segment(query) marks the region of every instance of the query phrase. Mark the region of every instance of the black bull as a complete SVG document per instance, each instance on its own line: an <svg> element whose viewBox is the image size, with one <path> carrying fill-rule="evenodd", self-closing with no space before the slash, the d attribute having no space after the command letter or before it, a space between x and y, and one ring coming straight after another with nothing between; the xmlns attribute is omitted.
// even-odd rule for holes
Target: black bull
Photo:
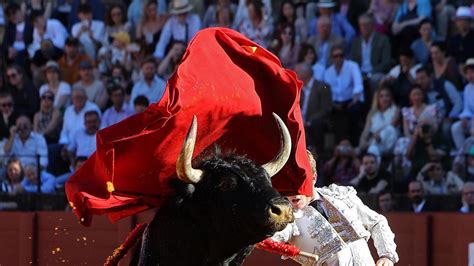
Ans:
<svg viewBox="0 0 474 266"><path fill-rule="evenodd" d="M159 210L143 235L143 239L132 260L132 264L145 265L240 265L252 249L254 244L285 228L288 223L294 221L290 203L271 186L271 177L279 171L287 161L291 148L291 142L288 131L282 121L275 115L282 134L282 147L278 156L272 161L262 166L257 165L249 159L234 155L222 156L217 154L203 161L198 169L191 168L191 161L196 135L196 120L194 120L177 163L178 180L172 184L177 192L175 197L166 202Z"/></svg>

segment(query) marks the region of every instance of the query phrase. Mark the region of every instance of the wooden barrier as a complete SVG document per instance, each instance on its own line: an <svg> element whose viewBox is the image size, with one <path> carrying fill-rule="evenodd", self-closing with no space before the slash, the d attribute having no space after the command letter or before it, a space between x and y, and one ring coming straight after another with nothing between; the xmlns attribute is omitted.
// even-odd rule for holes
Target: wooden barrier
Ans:
<svg viewBox="0 0 474 266"><path fill-rule="evenodd" d="M153 210L120 221L116 224L111 224L105 217L95 217L91 227L85 227L79 224L75 216L69 212L6 212L0 213L0 265L101 265L117 246L123 242L135 224L141 222L149 222L153 216ZM467 265L468 243L474 242L474 215L465 215L454 213L437 213L421 214L396 213L386 216L396 236L397 250L400 257L400 265ZM245 266L270 265L298 265L291 260L281 260L280 256L261 251L256 249L245 262ZM129 256L122 261L121 265L128 265Z"/></svg>

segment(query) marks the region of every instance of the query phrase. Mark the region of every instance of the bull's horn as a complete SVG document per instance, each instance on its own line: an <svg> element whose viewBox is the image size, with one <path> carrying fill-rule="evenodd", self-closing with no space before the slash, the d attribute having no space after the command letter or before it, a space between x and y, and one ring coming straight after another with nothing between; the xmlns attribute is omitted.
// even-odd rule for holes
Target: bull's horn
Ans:
<svg viewBox="0 0 474 266"><path fill-rule="evenodd" d="M281 148L279 154L271 161L267 163L262 166L268 174L271 177L278 173L283 167L286 163L289 158L291 150L291 137L287 127L281 119L277 114L273 113L279 127L281 135Z"/></svg>
<svg viewBox="0 0 474 266"><path fill-rule="evenodd" d="M196 183L200 181L202 177L203 171L198 169L192 169L192 158L194 150L196 140L197 130L197 119L194 115L191 126L189 130L186 138L184 142L176 164L176 169L178 178L184 182L189 183Z"/></svg>

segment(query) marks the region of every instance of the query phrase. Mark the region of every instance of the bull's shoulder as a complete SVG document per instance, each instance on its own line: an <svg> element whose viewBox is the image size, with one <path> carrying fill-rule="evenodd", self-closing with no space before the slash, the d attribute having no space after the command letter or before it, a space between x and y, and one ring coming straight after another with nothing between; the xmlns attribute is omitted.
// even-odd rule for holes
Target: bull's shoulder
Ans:
<svg viewBox="0 0 474 266"><path fill-rule="evenodd" d="M325 196L341 199L345 199L349 197L357 194L356 190L351 186L340 186L335 184L331 184L331 185L324 187L316 188L317 192Z"/></svg>

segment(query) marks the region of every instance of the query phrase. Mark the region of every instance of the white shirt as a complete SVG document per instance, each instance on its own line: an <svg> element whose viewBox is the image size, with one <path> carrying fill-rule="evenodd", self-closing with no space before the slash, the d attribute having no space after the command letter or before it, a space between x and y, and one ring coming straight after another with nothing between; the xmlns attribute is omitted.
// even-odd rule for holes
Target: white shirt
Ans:
<svg viewBox="0 0 474 266"><path fill-rule="evenodd" d="M373 68L372 64L371 63L371 47L374 34L372 34L369 38L368 42L364 42L366 41L362 38L361 45L361 57L362 55L361 69L363 73L371 73Z"/></svg>
<svg viewBox="0 0 474 266"><path fill-rule="evenodd" d="M64 115L62 131L61 131L59 143L62 144L69 144L74 137L77 130L85 128L84 123L84 114L89 111L97 111L100 115L101 113L97 105L91 102L87 101L84 107L77 113L74 108L74 105L67 107Z"/></svg>
<svg viewBox="0 0 474 266"><path fill-rule="evenodd" d="M102 121L101 128L104 128L110 126L119 122L134 114L134 111L130 108L124 103L119 111L116 110L114 106L111 107L106 110L105 111L102 117Z"/></svg>
<svg viewBox="0 0 474 266"><path fill-rule="evenodd" d="M23 22L16 25L16 37L15 41L12 46L12 47L18 51L21 51L25 49L26 47L26 45L24 39L23 39L25 27L25 22ZM18 39L19 35L21 39L21 40Z"/></svg>
<svg viewBox="0 0 474 266"><path fill-rule="evenodd" d="M412 205L413 207L414 212L416 213L420 213L422 210L426 202L424 199L420 204L417 205L415 204Z"/></svg>
<svg viewBox="0 0 474 266"><path fill-rule="evenodd" d="M97 42L101 43L105 43L107 37L103 21L93 20L89 22L87 21L83 21L75 23L72 28L71 31L72 36L79 39L79 40L84 46L86 52L92 59L96 59L96 47L93 41L89 36L88 32L83 32L79 35L80 30L83 25L90 25L91 30L92 32L92 36Z"/></svg>
<svg viewBox="0 0 474 266"><path fill-rule="evenodd" d="M161 33L160 38L155 48L154 57L159 58L165 57L165 52L166 48L171 41L174 40L182 41L188 44L194 36L201 28L201 21L198 15L194 14L187 14L185 23L180 23L177 16L173 16L169 18L165 24Z"/></svg>
<svg viewBox="0 0 474 266"><path fill-rule="evenodd" d="M46 167L48 163L48 153L46 141L42 135L31 131L29 138L23 143L17 133L14 138L12 148L10 154L16 156L21 162L23 166L30 164L37 164L37 160L36 155L40 155L40 164L42 167Z"/></svg>
<svg viewBox="0 0 474 266"><path fill-rule="evenodd" d="M87 134L87 133L85 129L80 129L75 132L74 137L71 141L68 146L68 150L71 151L75 151L75 157L90 157L92 154L96 149L96 134L91 134L93 135Z"/></svg>
<svg viewBox="0 0 474 266"><path fill-rule="evenodd" d="M312 66L313 74L313 78L319 81L323 81L324 79L324 73L326 69L324 65L323 65L318 62L317 62Z"/></svg>
<svg viewBox="0 0 474 266"><path fill-rule="evenodd" d="M71 94L71 88L69 84L63 81L62 80L59 84L58 88L56 94L55 92L54 102L53 104L55 108L58 108L59 106L59 101L62 96L70 96ZM42 96L46 91L50 90L49 85L46 83L41 86L39 92L40 96ZM52 90L51 91L54 93Z"/></svg>
<svg viewBox="0 0 474 266"><path fill-rule="evenodd" d="M472 83L468 83L465 87L463 94L464 98L463 110L461 114L458 116L461 118L472 118L474 113L474 84Z"/></svg>
<svg viewBox="0 0 474 266"><path fill-rule="evenodd" d="M134 101L137 96L143 95L149 99L150 103L155 103L159 101L163 95L166 87L166 82L157 76L155 75L150 87L147 83L146 83L144 79L142 79L137 83L134 85L131 93L130 100L130 105L132 106Z"/></svg>
<svg viewBox="0 0 474 266"><path fill-rule="evenodd" d="M332 98L333 102L343 102L348 101L353 99L356 94L361 94L360 100L363 101L363 84L361 72L357 63L353 61L345 59L343 63L339 75L336 71L334 64L329 67L325 72L324 76L324 80L331 88L332 94Z"/></svg>
<svg viewBox="0 0 474 266"><path fill-rule="evenodd" d="M36 28L34 28L33 33L33 41L28 50L30 57L33 57L36 51L40 49L42 40L51 40L54 46L58 48L63 49L65 44L65 41L68 35L67 29L63 26L61 22L55 19L48 19L46 23L46 27L44 35L41 37L38 32Z"/></svg>

